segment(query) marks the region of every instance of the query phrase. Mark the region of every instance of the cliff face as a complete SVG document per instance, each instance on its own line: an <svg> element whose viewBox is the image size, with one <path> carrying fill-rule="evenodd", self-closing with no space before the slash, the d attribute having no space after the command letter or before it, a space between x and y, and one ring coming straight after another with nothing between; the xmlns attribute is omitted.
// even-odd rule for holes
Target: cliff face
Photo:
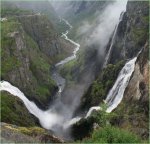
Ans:
<svg viewBox="0 0 150 144"><path fill-rule="evenodd" d="M149 75L148 68L149 70L148 59L148 52L149 46L148 39L149 29L148 31L149 21L149 6L148 2L128 2L127 7L127 11L124 16L122 23L126 21L126 25L121 24L118 31L122 29L125 33L121 37L121 31L117 38L112 54L110 61L111 62L113 63L123 58L130 58L136 56L139 51L142 50L140 54L137 59L134 72L132 76L124 94L124 98L121 103L117 108L115 111L120 117L116 122L115 124L118 124L118 126L122 127L131 131L137 134L143 138L144 139L148 139L149 133L148 127L149 127L148 119L149 111L149 90L148 92ZM119 41L119 37L123 39ZM122 28L121 25L123 26ZM118 40L119 42L117 43Z"/></svg>
<svg viewBox="0 0 150 144"><path fill-rule="evenodd" d="M8 81L19 88L19 89L23 91L28 98L34 101L44 108L47 106L57 88L54 83L54 82L51 78L50 74L50 70L53 64L67 56L70 55L73 47L70 43L59 37L56 30L55 31L53 24L49 20L46 15L42 15L35 13L29 11L28 14L24 15L24 10L7 8L3 12L3 16L6 16L9 20L1 22L2 34L2 75L2 80ZM14 15L13 11L20 11L20 15ZM13 14L12 16L8 16L8 12Z"/></svg>
<svg viewBox="0 0 150 144"><path fill-rule="evenodd" d="M142 52L139 56L138 58L135 66L135 70L129 83L124 94L124 97L121 103L117 108L115 111L119 116L119 118L114 121L117 121L113 123L117 124L120 127L127 129L137 134L143 138L144 139L148 139L149 135L149 90L148 83L149 85L149 74L148 55L148 42L147 42L144 47Z"/></svg>
<svg viewBox="0 0 150 144"><path fill-rule="evenodd" d="M50 64L48 60L44 55L39 49L37 44L30 36L26 34L23 28L17 20L11 20L2 23L2 80L6 80L17 86L27 95L32 99L36 99L38 102L43 103L47 101L48 99L47 95L48 97L49 93L51 95L55 88L54 82L51 79L49 73Z"/></svg>
<svg viewBox="0 0 150 144"><path fill-rule="evenodd" d="M148 129L149 125L148 123L149 107L149 98L148 85L149 79L148 74L149 76L148 67L148 50L149 46L148 41L148 37L149 13L148 2L133 2L129 1L127 5L127 9L126 13L124 13L122 21L119 23L114 43L109 60L109 64L107 66L99 76L99 77L91 86L89 90L85 94L82 99L81 108L85 108L86 105L92 103L93 106L97 105L102 102L103 99L105 99L109 90L112 86L116 79L115 75L118 70L118 63L122 60L126 60L131 58L137 55L141 49L141 52L137 59L134 72L131 78L124 94L124 98L120 104L114 111L118 116L112 120L111 124L130 131L138 135L144 139L148 139L149 133Z"/></svg>
<svg viewBox="0 0 150 144"><path fill-rule="evenodd" d="M38 45L40 50L46 55L50 57L51 57L55 56L59 54L64 50L61 48L61 44L58 36L53 26L49 20L46 17L42 16L38 16L34 15L36 16L26 17L20 17L19 20L23 26L25 31L27 32L27 34L31 36Z"/></svg>
<svg viewBox="0 0 150 144"><path fill-rule="evenodd" d="M115 65L113 66L109 65L108 64L106 70L105 68L101 74L99 74L99 78L93 84L87 94L83 98L85 101L93 96L93 102L96 95L98 96L99 94L99 100L97 100L97 103L101 101L103 96L104 100L109 90L110 89L115 80L115 74L116 74L118 65L122 60L126 60L132 58L137 55L139 51L144 48L146 43L148 39L148 23L149 23L148 19L149 15L148 6L148 2L128 2L127 5L127 11L123 14L122 21L119 23L117 31L115 37L114 42L111 53L109 59L109 63ZM134 92L136 91L131 91L127 92L130 94L135 93L136 97L140 97L140 86L141 87L146 84L141 83L139 88L138 86L133 89L139 89L136 93ZM141 65L147 62L148 60L148 53L146 56L146 52L142 52L142 54L145 53L143 59L140 60ZM98 90L98 87L104 91L108 91L102 94L100 93L103 93ZM135 74L142 78L143 79L145 75L141 76L140 72L139 74ZM137 83L139 83L138 78L135 77L134 80ZM136 70L140 69L141 70L140 66L136 65ZM109 43L107 47L109 47L111 43ZM86 96L88 97L86 100ZM113 78L110 77L114 76ZM92 104L95 105L96 103ZM111 73L108 72L111 71ZM92 102L91 99L90 102Z"/></svg>
<svg viewBox="0 0 150 144"><path fill-rule="evenodd" d="M1 142L4 143L63 143L65 142L61 139L57 137L52 134L51 133L51 132L39 127L20 127L15 125L4 123L0 123L1 129Z"/></svg>
<svg viewBox="0 0 150 144"><path fill-rule="evenodd" d="M119 23L118 28L115 39L111 54L109 61L109 63L115 63L120 60L125 59L131 58L133 57L139 52L146 42L148 38L149 20L149 5L148 1L136 2L131 1L133 2L128 2L127 5L126 11L123 15L122 21Z"/></svg>
<svg viewBox="0 0 150 144"><path fill-rule="evenodd" d="M11 123L12 124L20 126L25 126L27 127L36 126L38 125L38 121L34 116L29 113L27 109L24 105L24 104L19 98L15 97L10 94L6 92L1 92L1 122Z"/></svg>

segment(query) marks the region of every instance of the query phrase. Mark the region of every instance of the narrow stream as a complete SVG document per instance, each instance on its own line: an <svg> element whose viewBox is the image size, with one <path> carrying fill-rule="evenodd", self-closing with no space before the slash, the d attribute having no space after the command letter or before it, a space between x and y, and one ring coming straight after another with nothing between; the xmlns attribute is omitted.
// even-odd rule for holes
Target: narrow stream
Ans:
<svg viewBox="0 0 150 144"><path fill-rule="evenodd" d="M59 62L55 64L55 67L53 71L52 77L53 79L56 83L59 89L58 93L59 93L59 97L61 95L60 93L63 92L63 91L65 87L66 81L59 73L59 67L61 67L65 64L74 59L77 57L76 55L79 50L80 46L81 45L68 38L67 34L70 32L68 31L72 29L72 28L71 24L66 20L64 19L60 19L60 22L63 21L69 26L69 30L68 30L64 33L62 33L62 37L66 39L64 40L66 40L73 44L74 46L75 44L75 49L73 51L72 55L68 57L63 60L62 60Z"/></svg>

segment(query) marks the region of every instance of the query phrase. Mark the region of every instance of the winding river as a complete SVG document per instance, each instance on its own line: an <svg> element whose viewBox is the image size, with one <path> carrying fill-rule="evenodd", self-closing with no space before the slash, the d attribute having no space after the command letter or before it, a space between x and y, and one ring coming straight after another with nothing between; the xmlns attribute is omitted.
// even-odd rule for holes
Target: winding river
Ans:
<svg viewBox="0 0 150 144"><path fill-rule="evenodd" d="M29 112L39 119L41 126L45 128L45 129L52 130L59 136L64 136L64 134L70 126L81 119L81 117L74 117L76 118L69 117L70 111L66 106L62 103L60 98L65 86L65 79L59 74L58 69L59 67L76 58L76 55L80 47L80 45L67 37L69 30L66 31L66 32L62 34L62 38L63 37L68 41L75 45L75 48L72 55L66 58L55 65L55 69L52 76L54 80L57 84L59 88L57 95L58 96L55 101L52 105L48 110L44 111L37 107L35 103L28 100L24 94L16 87L10 84L9 82L5 81L1 81L0 84L0 91L6 91L10 93L14 96L18 97L22 100ZM108 107L107 112L111 112L112 110L116 108L123 98L124 92L127 86L131 76L134 71L135 64L137 57L135 57L126 63L124 67L122 69L114 85L109 92L105 101L107 103ZM96 107L91 107L84 118L86 118L90 116L93 110L99 110L102 108L99 106L94 106ZM67 21L63 19L65 22L70 28L71 29L72 27Z"/></svg>
<svg viewBox="0 0 150 144"><path fill-rule="evenodd" d="M65 19L61 19L60 22L63 21L64 21L69 28L69 30L68 30L64 33L62 33L62 34L61 38L62 37L66 40L73 44L74 46L75 44L75 49L73 51L72 55L68 57L63 60L62 60L59 62L55 64L55 66L52 76L53 79L56 83L59 89L59 96L60 94L64 89L66 81L59 73L58 71L59 67L60 67L72 60L76 58L78 56L76 56L78 51L79 51L80 46L81 45L68 38L67 34L70 32L68 31L72 29L72 28L71 24L66 20Z"/></svg>
<svg viewBox="0 0 150 144"><path fill-rule="evenodd" d="M56 95L56 98L54 102L50 107L48 110L44 111L39 108L38 107L34 102L28 100L26 96L16 87L10 84L9 82L5 81L1 81L0 84L0 91L6 91L10 93L14 96L16 96L20 98L22 100L29 112L39 119L39 121L42 127L49 130L53 130L58 136L64 136L65 131L67 131L68 127L75 122L81 118L70 119L72 118L70 117L68 117L70 112L70 111L61 101L61 94L63 91L65 86L66 80L59 74L58 69L65 64L74 59L77 57L76 55L81 45L68 38L67 34L72 27L69 23L69 22L64 19L61 19L69 26L69 30L62 34L63 39L64 38L71 43L75 45L75 48L71 56L68 57L61 61L56 64L55 65L52 75L53 80L55 81L59 89Z"/></svg>

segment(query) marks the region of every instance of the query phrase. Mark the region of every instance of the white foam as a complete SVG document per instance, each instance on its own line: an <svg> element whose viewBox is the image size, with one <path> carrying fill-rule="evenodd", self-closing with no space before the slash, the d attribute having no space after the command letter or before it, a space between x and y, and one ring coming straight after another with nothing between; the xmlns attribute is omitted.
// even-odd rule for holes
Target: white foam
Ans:
<svg viewBox="0 0 150 144"><path fill-rule="evenodd" d="M134 58L125 64L125 66L124 66L119 74L119 75L115 83L109 92L107 96L106 100L105 100L108 106L108 109L105 111L110 112L116 108L119 104L123 98L124 92L127 86L131 76L134 70L135 64L137 57Z"/></svg>
<svg viewBox="0 0 150 144"><path fill-rule="evenodd" d="M10 84L9 82L5 81L1 81L0 84L0 91L6 91L13 95L13 96L17 96L18 97L22 100L29 112L39 119L41 125L46 129L53 129L54 124L55 125L58 125L62 123L63 121L63 117L55 113L51 112L51 110L44 111L38 108L35 103L28 100L24 94L25 93L23 93L16 87Z"/></svg>

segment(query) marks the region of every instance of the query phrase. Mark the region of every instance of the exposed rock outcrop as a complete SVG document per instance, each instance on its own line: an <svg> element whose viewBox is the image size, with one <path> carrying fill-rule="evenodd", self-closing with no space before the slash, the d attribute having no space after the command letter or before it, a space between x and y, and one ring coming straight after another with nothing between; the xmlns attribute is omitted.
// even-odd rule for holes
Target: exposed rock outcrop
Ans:
<svg viewBox="0 0 150 144"><path fill-rule="evenodd" d="M116 110L116 114L117 113L123 112L123 116L122 114L120 114L119 125L121 127L128 129L133 132L139 135L144 139L147 139L149 136L149 118L148 120L149 114L149 86L148 88L149 80L149 74L148 55L148 41L147 41L144 47L142 52L139 56L136 63L135 68L135 70L129 83L124 95L124 98L122 102L118 107Z"/></svg>
<svg viewBox="0 0 150 144"><path fill-rule="evenodd" d="M137 55L137 54L141 49L144 45L148 37L149 21L149 5L148 1L144 1L140 2L141 1L134 2L136 1L131 1L127 3L127 6L126 11L123 15L123 18L121 22L119 24L114 44L112 50L111 55L109 59L109 63L115 63L120 60L125 59L131 58Z"/></svg>
<svg viewBox="0 0 150 144"><path fill-rule="evenodd" d="M1 129L1 142L4 143L64 143L64 140L59 138L55 136L50 132L42 128L38 127L19 127L15 125L4 123L0 123Z"/></svg>

